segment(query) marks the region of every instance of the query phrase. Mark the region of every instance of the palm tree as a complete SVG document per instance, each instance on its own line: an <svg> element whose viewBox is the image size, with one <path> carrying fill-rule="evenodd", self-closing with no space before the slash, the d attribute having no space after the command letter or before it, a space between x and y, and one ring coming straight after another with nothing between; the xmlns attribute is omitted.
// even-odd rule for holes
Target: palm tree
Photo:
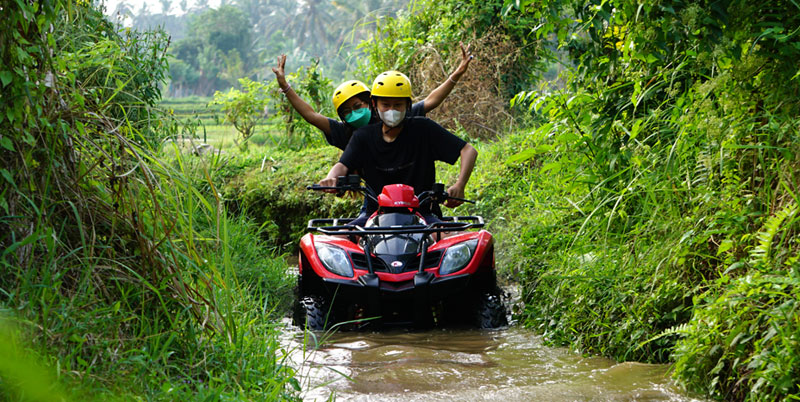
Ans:
<svg viewBox="0 0 800 402"><path fill-rule="evenodd" d="M162 10L162 14L167 15L171 7L171 1L169 0L159 0L161 4Z"/></svg>
<svg viewBox="0 0 800 402"><path fill-rule="evenodd" d="M375 31L374 23L379 17L386 16L395 16L397 11L404 8L409 0L334 0L331 4L335 7L337 17L342 21L348 21L340 27L340 30L336 34L340 46L347 42L357 44L371 33Z"/></svg>
<svg viewBox="0 0 800 402"><path fill-rule="evenodd" d="M296 39L297 46L302 48L306 43L315 56L320 56L327 53L335 42L336 38L333 34L341 23L334 19L333 13L334 9L331 2L324 0L303 0L297 3L298 6L295 14L287 29L287 33Z"/></svg>
<svg viewBox="0 0 800 402"><path fill-rule="evenodd" d="M120 23L126 19L131 18L132 19L134 15L134 11L132 5L126 1L120 1L115 8L112 15L116 15L120 19Z"/></svg>
<svg viewBox="0 0 800 402"><path fill-rule="evenodd" d="M370 22L379 15L392 15L406 4L408 0L256 0L236 0L236 5L248 15L253 29L253 48L258 54L268 52L270 58L277 55L272 53L282 52L294 54L293 60L300 62L306 61L308 57L317 57L328 60L336 56L343 43L356 44L375 29Z"/></svg>

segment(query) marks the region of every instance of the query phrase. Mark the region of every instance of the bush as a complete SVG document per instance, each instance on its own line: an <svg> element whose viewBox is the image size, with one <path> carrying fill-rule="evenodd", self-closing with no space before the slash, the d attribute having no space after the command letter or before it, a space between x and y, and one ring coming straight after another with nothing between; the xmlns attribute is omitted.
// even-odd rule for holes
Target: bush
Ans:
<svg viewBox="0 0 800 402"><path fill-rule="evenodd" d="M22 397L29 396L30 384L50 372L55 380L74 389L75 399L117 396L172 399L233 397L264 399L293 398L297 383L293 371L278 360L277 324L270 320L283 312L275 306L284 301L290 287L281 266L261 248L252 224L228 216L216 192L200 193L214 187L207 170L188 171L181 159L171 166L159 157L160 140L180 128L169 115L153 107L166 66L161 36L127 31L119 34L92 3L55 1L42 3L20 2L0 8L0 15L11 29L0 36L0 53L5 67L0 68L2 111L0 119L0 180L4 180L0 201L0 299L2 327L9 320L19 329L0 328L0 336L13 340L0 351L0 361L18 363L30 371L9 375L8 366L0 367L4 392ZM40 365L28 364L39 356L45 361ZM246 270L263 267L262 274Z"/></svg>
<svg viewBox="0 0 800 402"><path fill-rule="evenodd" d="M248 78L243 78L238 80L242 88L242 91L232 88L224 93L217 91L214 95L214 100L210 102L210 106L216 105L220 106L225 115L225 121L231 123L235 128L239 134L239 138L233 140L242 151L246 151L250 138L253 136L255 127L260 120L265 117L267 104L269 100L267 96L267 89L265 85L258 82L253 81Z"/></svg>
<svg viewBox="0 0 800 402"><path fill-rule="evenodd" d="M483 147L472 183L480 183L487 202L477 207L504 224L496 226L500 264L519 272L525 308L521 315L524 323L543 332L548 340L623 360L675 361L675 374L691 388L718 398L759 400L794 399L800 390L788 379L797 377L795 339L795 273L800 245L796 239L797 168L800 81L793 61L799 50L788 42L798 15L775 12L776 4L738 2L719 4L672 2L589 1L562 3L563 17L548 18L556 45L568 50L565 63L574 66L563 73L558 84L518 93L510 102L531 126L490 146L491 167L479 164L488 155ZM544 5L520 2L533 13ZM513 152L503 165L496 153ZM776 323L789 320L783 329Z"/></svg>
<svg viewBox="0 0 800 402"><path fill-rule="evenodd" d="M363 197L359 196L338 198L328 194L306 190L306 186L311 185L324 178L331 166L335 163L338 150L332 147L307 148L297 151L289 149L270 148L262 159L240 160L241 174L229 176L230 180L222 186L222 193L232 211L246 214L256 222L265 224L265 235L270 246L279 251L296 251L299 240L304 233L309 219L313 217L356 217Z"/></svg>
<svg viewBox="0 0 800 402"><path fill-rule="evenodd" d="M369 81L379 73L388 70L399 70L409 75L416 96L424 96L441 84L460 62L461 53L459 42L469 43L475 58L468 71L445 102L430 115L452 131L459 126L465 127L473 138L493 138L503 134L512 122L507 107L507 99L537 80L548 64L549 52L545 46L543 32L530 29L541 24L550 24L547 17L553 18L558 15L559 2L545 1L538 10L515 7L503 1L431 1L411 2L409 10L399 13L397 18L386 18L378 22L376 35L358 46L366 53L368 61L359 70L368 72Z"/></svg>
<svg viewBox="0 0 800 402"><path fill-rule="evenodd" d="M800 350L800 323L797 312L797 301L800 296L798 276L796 270L789 276L755 274L731 280L708 294L709 300L701 301L689 323L672 331L685 336L675 347L676 370L675 375L691 389L724 400L749 400L768 401L790 399L800 394L797 382L800 372L796 363Z"/></svg>

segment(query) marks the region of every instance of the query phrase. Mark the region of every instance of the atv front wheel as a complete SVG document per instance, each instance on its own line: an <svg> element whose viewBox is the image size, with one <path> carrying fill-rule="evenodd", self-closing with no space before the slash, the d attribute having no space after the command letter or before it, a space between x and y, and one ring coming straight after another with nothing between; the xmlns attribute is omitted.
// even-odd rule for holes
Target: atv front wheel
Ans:
<svg viewBox="0 0 800 402"><path fill-rule="evenodd" d="M328 321L328 310L326 301L323 297L315 295L302 297L298 302L297 309L295 316L295 325L300 326L305 326L306 329L316 331L324 330Z"/></svg>
<svg viewBox="0 0 800 402"><path fill-rule="evenodd" d="M482 329L492 329L508 325L506 315L506 311L499 292L487 292L481 296L477 304L474 317L476 326Z"/></svg>

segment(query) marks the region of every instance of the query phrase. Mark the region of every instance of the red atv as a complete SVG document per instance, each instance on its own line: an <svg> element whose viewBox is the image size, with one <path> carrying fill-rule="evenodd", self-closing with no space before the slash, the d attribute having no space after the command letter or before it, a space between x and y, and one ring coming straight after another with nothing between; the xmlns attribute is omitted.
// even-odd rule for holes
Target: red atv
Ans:
<svg viewBox="0 0 800 402"><path fill-rule="evenodd" d="M300 244L299 270L294 322L311 330L323 330L337 324L359 327L378 324L412 325L419 327L447 324L466 324L484 328L494 328L507 325L506 312L496 280L492 235L487 230L467 231L485 226L480 216L454 216L441 218L442 222L427 223L420 210L445 201L449 198L442 184L436 184L433 190L416 195L412 187L399 184L386 186L378 196L362 185L359 176L340 176L335 187L308 186L313 190L359 191L378 203L379 209L369 217L364 227L348 225L355 218L311 219Z"/></svg>

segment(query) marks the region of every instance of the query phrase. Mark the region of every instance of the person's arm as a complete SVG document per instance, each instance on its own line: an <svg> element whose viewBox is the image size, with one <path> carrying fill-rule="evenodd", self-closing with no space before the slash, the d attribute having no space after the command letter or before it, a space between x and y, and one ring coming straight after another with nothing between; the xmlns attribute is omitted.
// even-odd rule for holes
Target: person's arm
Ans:
<svg viewBox="0 0 800 402"><path fill-rule="evenodd" d="M439 106L443 101L451 92L459 79L463 76L467 69L469 64L473 58L470 49L469 51L470 45L464 47L463 43L459 43L462 53L462 59L460 64L452 74L441 84L428 95L424 100L424 112L427 113Z"/></svg>
<svg viewBox="0 0 800 402"><path fill-rule="evenodd" d="M348 170L347 166L340 162L337 162L330 170L326 177L318 183L320 186L327 187L331 187L336 186L337 182L337 178L340 176L344 176L347 174ZM324 191L333 193L338 190L324 190Z"/></svg>
<svg viewBox="0 0 800 402"><path fill-rule="evenodd" d="M272 71L275 73L278 84L281 90L294 108L306 121L321 130L326 135L330 135L331 130L330 123L327 117L317 112L293 90L286 80L284 70L286 59L286 55L280 55L278 59L277 67L272 67Z"/></svg>
<svg viewBox="0 0 800 402"><path fill-rule="evenodd" d="M460 169L458 177L455 184L448 188L447 191L450 197L464 198L465 188L475 164L478 155L477 151L474 147L467 143L462 148L460 152ZM462 201L450 199L445 202L445 206L452 208L462 204L464 202Z"/></svg>

